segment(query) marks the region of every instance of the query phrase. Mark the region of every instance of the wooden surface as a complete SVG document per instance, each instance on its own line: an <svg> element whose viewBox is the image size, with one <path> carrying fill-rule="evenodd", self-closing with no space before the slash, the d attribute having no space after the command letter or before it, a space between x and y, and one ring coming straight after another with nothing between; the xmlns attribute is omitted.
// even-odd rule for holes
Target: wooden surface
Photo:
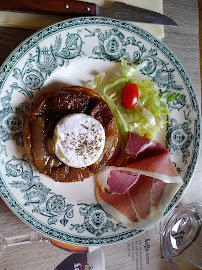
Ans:
<svg viewBox="0 0 202 270"><path fill-rule="evenodd" d="M178 23L179 27L173 28L165 27L165 37L163 41L175 54L181 62L187 71L190 77L197 94L200 103L201 100L201 91L199 61L199 46L198 42L199 38L198 29L198 4L197 0L164 0L164 13L172 18ZM64 259L68 256L68 253L49 244L45 243L37 243L27 245L9 248L7 249L0 260L0 270L52 270ZM7 28L1 27L0 30L0 65L16 46L35 31L31 30ZM8 208L0 198L0 234L8 236L24 233L32 230L14 215ZM116 258L122 256L122 250L126 248L127 243L125 243L103 248L105 254L106 264L106 270L114 270L119 268L114 267ZM201 156L191 185L195 187L196 192L198 188L196 180L202 180L202 170L200 164L202 164L202 158ZM183 198L186 202L193 201L194 194L189 188ZM121 266L119 269L131 270L136 268L131 262L130 264Z"/></svg>

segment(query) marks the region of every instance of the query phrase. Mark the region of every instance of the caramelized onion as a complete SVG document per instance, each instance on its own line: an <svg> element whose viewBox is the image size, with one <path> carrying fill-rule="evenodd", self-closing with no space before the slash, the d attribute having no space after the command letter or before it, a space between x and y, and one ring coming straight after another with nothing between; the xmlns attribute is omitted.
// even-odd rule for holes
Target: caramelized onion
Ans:
<svg viewBox="0 0 202 270"><path fill-rule="evenodd" d="M23 136L25 149L30 160L32 160L38 168L40 172L48 175L56 181L67 182L81 181L86 178L95 173L107 165L111 165L117 155L120 148L120 140L118 130L113 115L105 101L96 93L93 90L81 87L75 87L63 87L43 95L36 103L28 114L24 126ZM83 168L73 168L62 163L55 155L51 143L53 136L54 129L57 123L65 116L73 113L85 113L95 118L101 123L105 130L105 145L103 153L97 162L90 166Z"/></svg>

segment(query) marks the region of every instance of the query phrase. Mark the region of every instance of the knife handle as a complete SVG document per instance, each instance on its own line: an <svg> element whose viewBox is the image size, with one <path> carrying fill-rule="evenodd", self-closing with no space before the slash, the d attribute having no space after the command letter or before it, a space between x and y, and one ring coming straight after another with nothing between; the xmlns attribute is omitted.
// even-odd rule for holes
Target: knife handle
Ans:
<svg viewBox="0 0 202 270"><path fill-rule="evenodd" d="M92 3L82 2L83 1L67 0L48 0L50 1L42 0L8 0L3 0L0 9L6 9L12 11L26 12L42 14L57 14L66 15L64 14L71 15L96 15L96 5Z"/></svg>
<svg viewBox="0 0 202 270"><path fill-rule="evenodd" d="M81 1L67 0L64 5L65 9L70 11L71 14L82 15L96 15L96 5L93 3L83 2Z"/></svg>

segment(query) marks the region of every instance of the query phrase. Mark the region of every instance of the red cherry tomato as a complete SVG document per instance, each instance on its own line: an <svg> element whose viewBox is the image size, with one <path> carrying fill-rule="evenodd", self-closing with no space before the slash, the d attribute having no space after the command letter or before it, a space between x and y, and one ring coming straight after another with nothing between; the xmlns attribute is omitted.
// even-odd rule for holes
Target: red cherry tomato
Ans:
<svg viewBox="0 0 202 270"><path fill-rule="evenodd" d="M123 89L121 96L122 103L125 108L128 109L132 109L137 104L138 100L138 88L136 84L134 83L127 83Z"/></svg>

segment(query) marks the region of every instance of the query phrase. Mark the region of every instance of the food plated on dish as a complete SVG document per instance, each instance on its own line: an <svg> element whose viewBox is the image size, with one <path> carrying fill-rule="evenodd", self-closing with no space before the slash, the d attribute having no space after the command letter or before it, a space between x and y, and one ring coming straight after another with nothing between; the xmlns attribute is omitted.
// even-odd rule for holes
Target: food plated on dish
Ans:
<svg viewBox="0 0 202 270"><path fill-rule="evenodd" d="M200 116L194 92L186 73L174 55L159 41L141 29L126 23L100 18L83 18L63 22L39 31L17 48L2 67L1 74L1 150L1 162L2 166L1 179L1 196L15 213L34 228L46 235L59 241L83 245L99 245L118 242L134 237L153 225L178 202L189 183L194 170L199 148ZM63 90L75 93L79 89L80 97L73 104L77 109L66 114L48 109L48 102L52 103L57 111L58 104L51 100L51 96L64 101L66 96L60 96ZM114 198L124 201L135 194L137 190L139 194L149 194L142 210L139 198L135 200L135 214L131 218L126 212L120 211L121 207L114 204ZM81 145L96 141L95 134L99 130L99 143L91 144L90 156L82 155ZM65 125L74 129L71 140L67 140L69 133L61 131ZM127 185L123 186L119 183L118 188L114 184L114 178L119 180L127 178ZM97 99L95 103L89 103L89 93ZM134 71L136 75L136 82L128 79ZM127 98L132 83L131 103ZM171 170L161 171L165 163ZM107 137L106 132L111 128L113 135ZM74 120L83 128L75 129ZM48 151L44 160L41 151ZM116 70L120 68L124 69L124 75ZM82 91L84 87L88 93L83 96ZM62 111L68 103L59 106ZM140 187L140 182L150 184ZM71 144L77 150L72 153ZM163 166L154 166L161 161ZM132 150L131 145L139 146ZM30 133L35 134L32 141ZM152 200L157 189L157 196ZM174 100L172 93L177 94ZM88 128L92 137L88 136ZM95 123L96 129L91 129ZM167 103L170 95L171 102ZM100 112L107 113L107 117ZM105 156L106 145L108 150ZM139 70L133 70L137 66ZM97 101L100 105L96 106Z"/></svg>
<svg viewBox="0 0 202 270"><path fill-rule="evenodd" d="M115 80L111 78L109 84L102 86L102 81L105 77L104 73L97 75L95 80L87 83L100 92L103 98L93 90L88 88L68 86L50 91L39 98L31 109L26 118L23 130L23 141L28 156L41 172L60 182L72 182L81 181L93 175L95 183L95 191L97 200L103 209L125 225L138 229L147 229L160 220L164 211L174 195L183 183L170 159L168 150L157 142L148 139L148 137L154 137L165 124L164 115L169 114L166 96L170 102L179 97L180 93L170 92L160 94L157 84L147 78L141 79L135 72L145 65L128 65L122 58ZM106 96L106 90L112 94ZM144 133L139 135L135 133Z"/></svg>
<svg viewBox="0 0 202 270"><path fill-rule="evenodd" d="M29 159L33 161L40 171L48 175L57 181L64 182L71 182L83 180L111 162L117 154L119 147L119 136L114 117L106 103L101 97L92 90L82 87L63 87L43 95L33 107L27 116L24 127L24 143Z"/></svg>

